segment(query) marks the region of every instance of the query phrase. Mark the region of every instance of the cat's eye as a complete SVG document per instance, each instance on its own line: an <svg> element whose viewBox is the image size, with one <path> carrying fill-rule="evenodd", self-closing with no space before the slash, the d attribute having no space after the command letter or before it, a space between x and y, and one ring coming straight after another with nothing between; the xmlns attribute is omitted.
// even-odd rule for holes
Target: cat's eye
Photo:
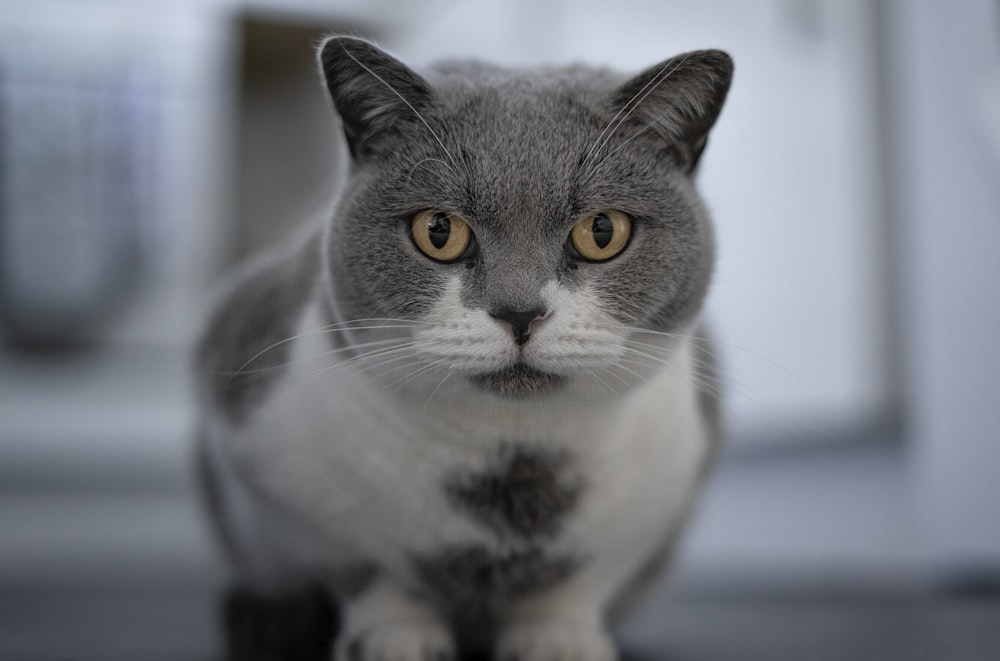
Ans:
<svg viewBox="0 0 1000 661"><path fill-rule="evenodd" d="M628 244L632 229L630 217L621 211L607 210L586 217L577 222L572 228L568 247L573 255L588 261L597 262L605 261L621 253Z"/></svg>
<svg viewBox="0 0 1000 661"><path fill-rule="evenodd" d="M467 224L458 216L438 210L425 210L415 215L411 222L411 234L416 245L425 255L436 261L443 262L453 262L470 255L474 247L472 232Z"/></svg>

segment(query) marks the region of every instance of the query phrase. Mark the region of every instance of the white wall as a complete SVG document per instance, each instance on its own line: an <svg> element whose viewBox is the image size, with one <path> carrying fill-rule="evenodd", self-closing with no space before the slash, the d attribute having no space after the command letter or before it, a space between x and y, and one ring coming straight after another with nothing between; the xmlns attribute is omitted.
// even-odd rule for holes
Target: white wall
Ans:
<svg viewBox="0 0 1000 661"><path fill-rule="evenodd" d="M921 523L923 558L933 572L944 575L1000 567L1000 416L1000 350L997 345L1000 331L1000 9L996 3L980 0L951 3L894 0L888 4L891 29L891 98L897 121L893 126L893 155L900 168L893 188L900 202L899 229L904 289L905 384L908 404L906 419L910 444L913 505Z"/></svg>
<svg viewBox="0 0 1000 661"><path fill-rule="evenodd" d="M91 87L98 91L125 74L142 83L143 103L149 106L144 166L150 172L154 188L144 200L139 220L142 257L146 269L138 274L144 285L129 318L112 327L112 343L179 344L189 337L198 324L195 312L204 296L205 283L217 260L220 219L226 217L229 196L226 177L229 155L229 94L234 83L231 67L235 37L222 14L199 2L179 6L151 1L140 3L79 0L7 1L0 16L0 84L5 77L11 94L21 93L9 82L17 79L25 87L61 84L68 90ZM113 237L101 236L99 222L79 230L92 241L110 241ZM64 232L53 232L50 240L69 243L75 239ZM73 226L73 216L50 220ZM96 260L102 253L90 250ZM54 139L67 138L54 132Z"/></svg>
<svg viewBox="0 0 1000 661"><path fill-rule="evenodd" d="M227 211L227 143L232 127L225 113L232 73L234 12L242 6L312 15L315 22L347 20L379 29L387 46L414 63L463 54L513 64L584 61L635 71L687 49L719 46L735 56L736 74L730 98L703 161L701 184L719 225L720 257L710 309L725 365L728 413L736 437L796 436L821 439L870 420L883 410L891 387L881 356L884 326L879 261L881 255L870 17L864 0L784 0L676 2L580 0L574 3L485 0L478 2L354 2L201 0L183 2L100 0L17 2L1 21L40 43L34 51L71 59L99 52L120 60L139 54L162 88L161 185L154 251L155 286L122 329L126 337L173 341L191 335L204 283ZM17 25L31 25L37 38Z"/></svg>

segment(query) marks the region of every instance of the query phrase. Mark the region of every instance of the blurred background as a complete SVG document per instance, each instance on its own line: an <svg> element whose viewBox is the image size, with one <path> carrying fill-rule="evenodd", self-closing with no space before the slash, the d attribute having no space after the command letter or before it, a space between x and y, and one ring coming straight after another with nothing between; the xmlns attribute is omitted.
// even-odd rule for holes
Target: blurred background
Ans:
<svg viewBox="0 0 1000 661"><path fill-rule="evenodd" d="M710 659L749 658L1000 659L1000 294L1000 4L986 0L615 0L0 0L0 659L211 659L220 653L213 598L225 579L198 514L189 472L193 407L188 372L190 347L221 277L237 262L280 239L329 198L339 134L314 65L313 46L331 30L369 36L416 66L442 57L469 56L515 65L585 62L636 71L689 48L727 49L737 62L733 89L701 165L701 187L718 224L719 266L709 310L725 372L727 445L677 566L676 580L625 633L645 658Z"/></svg>

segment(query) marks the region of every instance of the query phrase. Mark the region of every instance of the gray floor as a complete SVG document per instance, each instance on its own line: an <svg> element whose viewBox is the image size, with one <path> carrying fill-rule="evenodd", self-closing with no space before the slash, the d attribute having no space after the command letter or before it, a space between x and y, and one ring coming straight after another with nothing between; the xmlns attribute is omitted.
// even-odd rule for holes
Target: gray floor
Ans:
<svg viewBox="0 0 1000 661"><path fill-rule="evenodd" d="M624 631L625 661L835 660L872 661L994 661L1000 658L1000 599L994 597L872 592L856 589L791 587L725 588L687 584L666 591L628 625ZM222 658L213 586L160 575L148 581L111 590L0 586L0 659L7 661L209 661Z"/></svg>

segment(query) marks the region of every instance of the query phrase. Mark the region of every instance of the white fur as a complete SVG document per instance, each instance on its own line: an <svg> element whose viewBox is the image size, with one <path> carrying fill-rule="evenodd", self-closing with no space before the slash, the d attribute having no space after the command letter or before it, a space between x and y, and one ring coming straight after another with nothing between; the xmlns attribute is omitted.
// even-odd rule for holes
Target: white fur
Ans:
<svg viewBox="0 0 1000 661"><path fill-rule="evenodd" d="M568 581L515 607L500 647L528 659L572 658L584 661L610 661L614 650L600 626L603 609L643 561L670 535L685 513L708 449L707 432L700 417L690 343L662 344L670 359L644 367L642 374L615 365L624 352L628 331L598 310L591 292L571 292L553 282L544 288L544 297L551 314L534 328L523 356L538 368L576 376L567 388L539 401L504 399L474 390L461 373L504 367L520 353L508 329L483 311L462 306L457 278L423 321L412 328L352 331L350 341L383 341L391 335L417 343L393 354L391 344L367 363L332 351L315 302L298 322L289 371L251 418L235 427L216 414L205 420L211 460L223 483L229 523L238 542L253 559L244 568L261 586L323 572L353 560L374 560L380 568L377 609L352 608L346 628L377 627L378 612L394 610L385 603L411 604L402 586L416 585L409 559L413 553L429 553L446 545L497 544L492 532L453 510L440 485L455 470L473 469L493 457L500 438L567 451L588 487L550 549L586 558L586 564ZM384 631L385 658L423 658L418 656L391 656L396 639L400 650L418 638L432 648L448 647L439 637L439 625L418 625L423 615L412 615L404 632Z"/></svg>

